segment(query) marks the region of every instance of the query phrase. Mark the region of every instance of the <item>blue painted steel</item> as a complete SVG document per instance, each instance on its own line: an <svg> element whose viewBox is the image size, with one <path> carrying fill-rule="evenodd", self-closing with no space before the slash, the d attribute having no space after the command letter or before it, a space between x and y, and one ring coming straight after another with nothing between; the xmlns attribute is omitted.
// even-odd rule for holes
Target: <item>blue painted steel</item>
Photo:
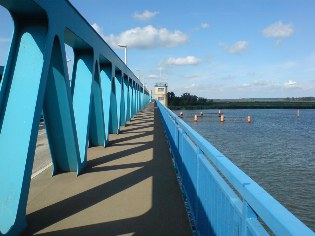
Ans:
<svg viewBox="0 0 315 236"><path fill-rule="evenodd" d="M91 105L93 74L94 65L93 64L93 55L90 51L86 52L75 52L74 71L71 84L73 93L73 106L75 118L80 155L82 167L86 166L87 158L87 154L86 152L88 143L89 119Z"/></svg>
<svg viewBox="0 0 315 236"><path fill-rule="evenodd" d="M71 171L75 171L79 169L80 161L80 156L77 141L77 136L74 118L73 106L69 87L70 85L68 77L67 66L63 63L66 61L64 51L61 50L60 42L56 36L54 43L52 54L51 63L49 70L44 101L43 107L46 127L53 165L53 174L60 172Z"/></svg>
<svg viewBox="0 0 315 236"><path fill-rule="evenodd" d="M101 64L100 67L100 77L102 92L103 115L104 119L105 135L105 145L107 145L109 141L109 129L110 109L110 96L112 92L111 90L112 88L111 83L112 67L111 65Z"/></svg>
<svg viewBox="0 0 315 236"><path fill-rule="evenodd" d="M117 108L116 91L116 85L115 78L113 78L111 82L111 86L110 103L110 109L109 126L109 132L112 134L117 134L118 130L118 125Z"/></svg>
<svg viewBox="0 0 315 236"><path fill-rule="evenodd" d="M134 86L138 88L142 85L133 73L67 0L0 0L0 4L10 12L15 26L9 54L0 85L0 235L18 235L26 226L25 214L40 118L43 110L53 165L53 174L68 171L81 172L87 161L87 145L100 145L104 146L108 143L108 131L118 132L120 124L121 102L129 101L122 87L122 78L128 78ZM65 43L73 48L75 57L71 86L69 80L65 52ZM131 114L135 115L140 109L135 99L131 99L130 106L134 108ZM145 98L150 94L145 90Z"/></svg>
<svg viewBox="0 0 315 236"><path fill-rule="evenodd" d="M131 121L130 120L132 116L132 79L131 81L128 77L128 91L127 106L127 113L126 118L127 116L127 121Z"/></svg>
<svg viewBox="0 0 315 236"><path fill-rule="evenodd" d="M156 100L156 103L161 115L164 128L184 190L186 196L195 222L198 235L269 235L260 222L260 219L275 235L315 235L312 231L291 213L248 176L237 167L227 158L171 111Z"/></svg>
<svg viewBox="0 0 315 236"><path fill-rule="evenodd" d="M117 110L116 108L117 116L117 123L116 130L113 132L118 134L120 130L121 120L122 105L123 100L122 99L123 93L122 88L123 90L122 81L122 75L120 71L117 71L115 75L115 90L116 102Z"/></svg>
<svg viewBox="0 0 315 236"><path fill-rule="evenodd" d="M102 97L100 78L100 69L98 63L96 63L94 77L92 84L92 92L93 90L92 98L91 102L92 102L91 106L90 119L91 125L90 123L89 141L89 145L92 146L106 146L105 129L105 122L104 124Z"/></svg>
<svg viewBox="0 0 315 236"><path fill-rule="evenodd" d="M132 115L133 117L136 113L136 86L135 82L132 82Z"/></svg>
<svg viewBox="0 0 315 236"><path fill-rule="evenodd" d="M128 77L125 76L123 80L123 95L124 105L123 107L124 111L123 109L124 114L123 117L121 126L122 125L126 126L126 122L128 119Z"/></svg>
<svg viewBox="0 0 315 236"><path fill-rule="evenodd" d="M2 79L3 73L4 71L4 67L2 66L0 66L0 82Z"/></svg>

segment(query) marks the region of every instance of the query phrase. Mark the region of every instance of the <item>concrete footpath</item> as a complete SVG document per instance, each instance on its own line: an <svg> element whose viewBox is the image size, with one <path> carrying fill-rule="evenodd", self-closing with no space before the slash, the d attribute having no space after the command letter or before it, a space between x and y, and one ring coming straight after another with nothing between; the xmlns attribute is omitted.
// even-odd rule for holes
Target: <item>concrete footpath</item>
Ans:
<svg viewBox="0 0 315 236"><path fill-rule="evenodd" d="M75 173L66 173L51 177L51 167L33 179L32 178L27 209L28 228L23 235L156 235L192 235L183 201L164 134L158 110L151 103L125 126L121 128L121 135L110 135L110 146L106 148L100 147L93 147L88 150L88 165L84 173L77 177Z"/></svg>

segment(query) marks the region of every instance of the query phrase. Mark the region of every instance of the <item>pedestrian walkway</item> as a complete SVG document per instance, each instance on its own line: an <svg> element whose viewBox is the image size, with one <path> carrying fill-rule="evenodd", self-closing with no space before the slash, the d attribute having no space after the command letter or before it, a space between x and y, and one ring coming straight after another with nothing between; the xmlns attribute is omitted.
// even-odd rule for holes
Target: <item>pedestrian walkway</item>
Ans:
<svg viewBox="0 0 315 236"><path fill-rule="evenodd" d="M77 177L75 173L66 173L51 177L51 168L34 178L31 183L27 209L27 215L28 227L24 235L162 235L192 235L183 201L164 134L158 110L151 103L125 126L121 128L121 135L110 135L110 144L108 148L98 147L88 149L88 165L84 173Z"/></svg>

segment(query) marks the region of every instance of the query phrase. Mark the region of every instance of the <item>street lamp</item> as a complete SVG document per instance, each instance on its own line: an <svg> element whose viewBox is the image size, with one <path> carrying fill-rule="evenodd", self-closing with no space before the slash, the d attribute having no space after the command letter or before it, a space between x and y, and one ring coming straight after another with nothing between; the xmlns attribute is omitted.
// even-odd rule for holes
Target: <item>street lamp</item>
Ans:
<svg viewBox="0 0 315 236"><path fill-rule="evenodd" d="M118 46L124 48L124 53L125 51L124 56L124 61L127 66L127 45L123 45L119 44Z"/></svg>

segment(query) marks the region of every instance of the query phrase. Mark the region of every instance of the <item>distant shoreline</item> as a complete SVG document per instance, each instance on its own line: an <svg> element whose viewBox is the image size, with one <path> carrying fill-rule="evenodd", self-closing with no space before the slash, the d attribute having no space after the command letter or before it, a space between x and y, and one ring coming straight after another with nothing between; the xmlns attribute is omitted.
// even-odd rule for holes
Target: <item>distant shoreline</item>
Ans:
<svg viewBox="0 0 315 236"><path fill-rule="evenodd" d="M212 104L202 105L196 105L178 106L174 106L170 105L168 109L175 110L187 110L208 109L315 109L315 102L313 101L308 101L310 102L304 101L225 101L215 102L215 100Z"/></svg>

